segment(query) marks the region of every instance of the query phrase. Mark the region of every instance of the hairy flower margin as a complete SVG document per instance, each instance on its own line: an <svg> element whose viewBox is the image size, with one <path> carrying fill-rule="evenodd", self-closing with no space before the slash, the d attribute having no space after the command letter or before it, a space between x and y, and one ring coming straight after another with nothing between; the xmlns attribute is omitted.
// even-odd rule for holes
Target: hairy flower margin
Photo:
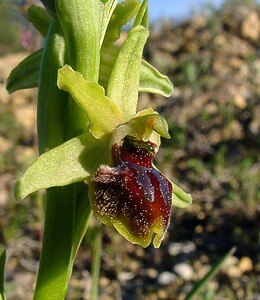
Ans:
<svg viewBox="0 0 260 300"><path fill-rule="evenodd" d="M60 65L57 70L57 87L65 92L66 98L61 94L61 102L57 103L57 112L71 97L77 104L71 112L71 126L76 122L79 129L69 129L69 136L74 136L57 145L53 137L54 144L43 142L40 156L25 172L15 185L15 196L19 200L40 189L67 185L77 182L85 182L89 187L89 196L92 209L99 219L105 224L112 225L129 241L146 247L153 241L154 247L159 247L169 225L171 206L186 207L192 202L191 197L157 170L153 164L153 159L160 147L160 137L169 138L167 121L151 108L136 113L139 91L146 91L167 96L171 95L172 85L167 77L163 75L142 59L142 52L149 33L147 27L147 1L124 1L118 4L114 0L105 1L101 0L102 14L99 18L102 22L95 25L96 35L90 30L89 40L83 42L89 52L85 53L81 51L82 59L73 53L78 46L82 46L82 36L71 37L71 26L69 19L65 18L62 9L66 8L68 14L77 11L84 17L94 13L89 14L77 9L83 3L79 0L73 10L69 9L75 2L56 2L55 18L60 22L53 20L50 27L56 28L55 37L59 48L57 52L66 55L65 46L72 47L69 51L71 65ZM26 75L23 84L19 80L19 75L30 66L40 62L42 52L40 51L26 58L11 74L8 81L10 91L36 86L39 81L38 68L34 69ZM30 14L36 28L47 33L43 25L49 23L49 16L39 8L32 8ZM115 44L124 21L135 17L133 26L121 48ZM56 121L54 111L50 108L43 123L43 129L48 120L51 129ZM86 68L82 61L90 53L86 60L93 62L91 68L84 73L79 70ZM79 29L85 24L78 23L84 19L72 18L72 25ZM131 18L127 15L132 4L136 7ZM64 119L59 113L61 122L70 122ZM42 141L48 140L48 136L43 136ZM69 123L61 125L67 129ZM91 10L91 5L83 8ZM102 40L97 43L97 36ZM97 6L99 1L93 0ZM48 10L54 8L47 5ZM76 39L76 47L72 45ZM71 66L76 67L75 71Z"/></svg>

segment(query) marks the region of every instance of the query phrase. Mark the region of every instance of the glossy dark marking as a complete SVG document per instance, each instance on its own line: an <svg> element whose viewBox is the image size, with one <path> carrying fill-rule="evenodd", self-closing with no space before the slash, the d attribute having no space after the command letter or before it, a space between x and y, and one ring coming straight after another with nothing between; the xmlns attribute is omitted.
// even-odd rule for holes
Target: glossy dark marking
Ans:
<svg viewBox="0 0 260 300"><path fill-rule="evenodd" d="M164 200L166 206L168 206L170 204L171 200L171 192L168 184L168 180L156 169L153 168L151 171L152 173L157 179L159 183L159 187Z"/></svg>

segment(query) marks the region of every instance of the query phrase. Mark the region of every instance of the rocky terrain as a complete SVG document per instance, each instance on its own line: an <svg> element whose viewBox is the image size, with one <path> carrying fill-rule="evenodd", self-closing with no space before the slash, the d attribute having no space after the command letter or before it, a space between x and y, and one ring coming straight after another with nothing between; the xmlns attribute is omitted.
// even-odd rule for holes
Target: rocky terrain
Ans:
<svg viewBox="0 0 260 300"><path fill-rule="evenodd" d="M106 227L103 231L103 247L100 282L100 300L183 299L195 283L204 276L215 262L234 246L236 250L221 270L205 287L197 299L260 299L260 248L259 244L260 212L260 116L260 8L251 5L232 7L228 5L218 11L214 11L210 15L197 17L183 23L165 22L151 26L151 35L145 51L145 57L163 73L167 74L175 85L173 95L168 99L143 93L140 97L140 109L150 105L167 118L172 139L163 141L161 149L157 156L157 166L192 194L194 201L191 207L185 210L173 209L172 220L167 236L159 250L149 247L145 249L130 244L117 234L113 228ZM14 180L37 155L37 142L35 130L36 102L36 90L27 90L8 95L5 89L5 81L11 69L27 54L19 53L0 57L0 246L7 247L6 285L7 299L31 299L40 252L40 244L42 233L43 207L42 192L18 204L14 202L11 191ZM91 262L90 237L86 235L77 257L67 299L89 299ZM97 226L97 221L93 220L91 227Z"/></svg>

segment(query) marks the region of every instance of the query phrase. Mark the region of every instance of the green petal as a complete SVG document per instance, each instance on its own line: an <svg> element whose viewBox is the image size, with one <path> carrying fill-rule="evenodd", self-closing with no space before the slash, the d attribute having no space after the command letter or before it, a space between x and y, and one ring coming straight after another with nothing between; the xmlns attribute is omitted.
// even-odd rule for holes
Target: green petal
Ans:
<svg viewBox="0 0 260 300"><path fill-rule="evenodd" d="M135 115L136 111L137 104L138 98L138 91L140 75L141 61L143 48L148 36L148 30L141 26L137 26L132 29L128 34L128 36L121 48L118 56L115 63L109 80L107 92L108 97L118 106L123 116L123 121L126 121L130 119Z"/></svg>
<svg viewBox="0 0 260 300"><path fill-rule="evenodd" d="M137 132L141 132L142 130L142 134L145 138L146 134L146 132L149 136L149 131L153 130L154 131L159 134L159 135L169 139L170 137L169 133L168 132L168 125L165 119L156 112L153 112L145 115L137 114L138 115L127 123Z"/></svg>
<svg viewBox="0 0 260 300"><path fill-rule="evenodd" d="M135 17L138 11L141 3L137 0L126 0L117 4L109 21L101 49L101 56L100 71L99 82L106 88L116 59L121 48L115 45L115 41L119 38L122 26L126 24ZM103 38L104 23L105 15L107 14L107 22L108 20L109 14L111 11L107 12L111 4L111 10L114 8L110 2L114 2L113 4L114 6L116 1L111 0L102 0L102 2L105 2L104 12L101 19L101 42Z"/></svg>
<svg viewBox="0 0 260 300"><path fill-rule="evenodd" d="M118 133L122 133L126 135L133 135L137 137L139 139L148 140L152 134L154 132L155 132L159 135L164 137L165 138L170 138L170 136L168 132L168 125L165 119L156 112L150 108L144 110L137 113L135 117L118 128L115 132L118 131Z"/></svg>
<svg viewBox="0 0 260 300"><path fill-rule="evenodd" d="M38 86L39 78L39 74L40 64L42 53L42 49L39 50L33 53L28 56L15 67L11 72L7 80L7 84L6 87L9 93L12 93L18 90L24 89L33 88Z"/></svg>
<svg viewBox="0 0 260 300"><path fill-rule="evenodd" d="M22 200L28 195L38 190L56 186L64 186L68 184L85 180L89 175L94 173L100 164L110 164L109 138L100 139L96 139L88 132L87 132L66 142L59 146L42 154L25 172L15 185L15 196L17 200Z"/></svg>
<svg viewBox="0 0 260 300"><path fill-rule="evenodd" d="M189 206L192 202L192 196L189 194L185 192L177 185L171 181L173 189L172 198L172 205L179 208L185 208Z"/></svg>
<svg viewBox="0 0 260 300"><path fill-rule="evenodd" d="M59 88L68 92L69 92L74 99L80 106L86 114L90 122L90 131L97 139L109 133L121 123L121 118L120 113L116 105L107 98L104 91L103 87L96 83L92 82L86 81L83 77L79 72L75 72L70 66L65 66L58 71L58 84Z"/></svg>

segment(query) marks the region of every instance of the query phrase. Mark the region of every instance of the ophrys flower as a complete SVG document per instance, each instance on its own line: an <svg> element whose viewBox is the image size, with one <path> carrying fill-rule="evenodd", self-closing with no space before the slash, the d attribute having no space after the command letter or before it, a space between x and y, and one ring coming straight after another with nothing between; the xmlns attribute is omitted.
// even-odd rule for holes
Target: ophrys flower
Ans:
<svg viewBox="0 0 260 300"><path fill-rule="evenodd" d="M153 142L138 140L131 136L127 136L122 140L121 145L115 144L112 149L112 154L114 166L101 165L91 180L90 186L90 197L93 210L101 221L106 224L111 224L130 242L139 244L145 247L149 245L153 239L154 247L159 247L167 229L169 224L171 208L172 186L169 180L159 171L154 167L152 163L155 153L156 146Z"/></svg>

